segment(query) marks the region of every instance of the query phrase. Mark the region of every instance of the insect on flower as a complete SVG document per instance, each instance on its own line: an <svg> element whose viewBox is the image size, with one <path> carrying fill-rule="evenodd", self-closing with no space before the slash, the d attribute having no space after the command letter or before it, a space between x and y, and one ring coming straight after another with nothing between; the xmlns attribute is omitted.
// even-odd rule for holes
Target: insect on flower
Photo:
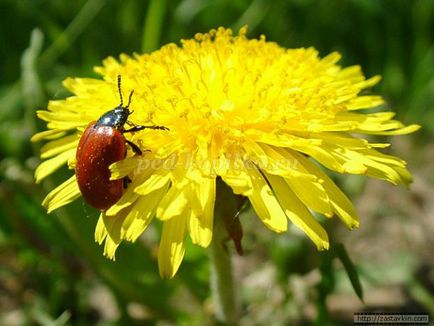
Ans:
<svg viewBox="0 0 434 326"><path fill-rule="evenodd" d="M126 157L127 149L125 144L129 145L135 154L140 155L143 153L138 146L124 137L124 133L140 131L147 128L152 129L167 130L167 128L162 126L151 126L135 125L127 119L134 112L129 110L134 90L130 92L128 103L124 108L121 87L121 76L118 74L118 88L120 99L120 105L112 110L106 112L96 121L91 122L86 129L80 139L76 153L76 175L78 186L83 197L88 204L102 211L106 210L118 201L122 197L123 188L126 188L129 181L128 176L118 180L110 180L110 171L109 167L112 163L120 161ZM131 125L131 129L124 129L125 124Z"/></svg>
<svg viewBox="0 0 434 326"><path fill-rule="evenodd" d="M121 241L135 242L155 218L163 223L158 254L158 263L161 276L168 279L175 275L184 257L188 236L193 244L207 248L213 239L214 224L236 194L249 201L256 214L266 227L279 234L287 231L291 222L308 236L319 250L329 249L329 239L325 227L316 219L317 213L327 218L338 217L350 230L359 226L359 217L351 201L327 174L327 169L342 174L358 174L408 186L413 180L404 160L381 151L390 144L383 142L373 142L362 135L381 135L392 136L408 134L420 129L418 125L405 125L394 118L393 112L377 111L384 102L382 97L371 93L369 89L380 81L380 76L366 78L360 66L344 67L338 64L341 55L334 52L322 58L314 48L286 49L262 36L258 39L248 39L246 27L236 35L223 27L182 41L181 45L169 44L150 54L122 55L119 60L109 57L95 71L104 78L67 78L63 85L75 95L50 102L46 110L38 110L38 117L47 122L47 129L33 136L32 141L49 140L41 149L42 162L35 171L36 182L40 182L66 164L77 172L48 193L42 204L50 213L82 196L92 205L102 210L95 232L95 240L104 246L104 254L113 260ZM81 135L96 111L103 113L113 100L113 77L120 73L130 89L141 93L134 98L134 120L155 129L166 129L157 125L170 126L170 132L139 132L127 138L152 152L148 160L142 160L137 155L125 158L126 146L125 132L138 131L144 128L128 122L130 100L126 106L120 106L104 114ZM239 247L240 226L232 225L234 214L224 214L230 218L227 228L229 235ZM128 175L133 179L127 190L123 192L123 177ZM221 190L221 185L227 186L227 198ZM78 145L77 134L82 137Z"/></svg>

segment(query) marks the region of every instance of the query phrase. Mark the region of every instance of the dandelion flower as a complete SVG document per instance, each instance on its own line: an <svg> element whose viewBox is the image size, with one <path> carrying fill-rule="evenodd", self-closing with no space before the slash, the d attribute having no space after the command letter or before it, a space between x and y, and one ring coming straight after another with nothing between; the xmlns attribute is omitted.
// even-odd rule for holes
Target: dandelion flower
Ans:
<svg viewBox="0 0 434 326"><path fill-rule="evenodd" d="M350 229L359 226L359 219L351 202L319 165L339 173L362 174L396 184L408 184L412 181L404 160L378 151L389 145L385 143L371 143L359 135L400 135L417 131L418 125L405 126L390 112L367 112L362 110L382 106L383 98L364 91L381 80L378 76L366 79L358 66L342 67L337 64L340 58L339 53L332 53L322 59L314 48L285 49L262 36L258 39L247 39L245 27L235 37L229 29L220 28L181 42L181 47L171 43L150 54L121 55L120 61L108 57L96 71L104 79L68 78L63 83L74 95L63 100L49 101L48 110L37 111L39 118L46 121L48 130L34 135L33 140L50 140L42 149L42 162L35 172L37 183L65 164L73 170L78 141L87 125L119 104L115 78L121 74L123 92L127 94L134 89L131 120L138 124L166 126L170 131L160 132L145 130L126 136L144 151L142 157L129 150L125 159L111 165L111 179L118 179L128 176L132 181L118 202L102 213L96 226L95 239L104 246L104 255L114 259L116 249L122 240L134 241L143 233L154 217L163 222L158 256L160 273L164 277L173 277L183 260L187 235L197 245L207 248L212 238L217 180L222 180L238 195L247 197L260 220L271 230L279 233L287 230L289 220L304 232L320 250L329 248L328 235L312 213L319 213L329 218L335 215ZM50 212L81 197L74 174L69 179L48 194L43 204Z"/></svg>

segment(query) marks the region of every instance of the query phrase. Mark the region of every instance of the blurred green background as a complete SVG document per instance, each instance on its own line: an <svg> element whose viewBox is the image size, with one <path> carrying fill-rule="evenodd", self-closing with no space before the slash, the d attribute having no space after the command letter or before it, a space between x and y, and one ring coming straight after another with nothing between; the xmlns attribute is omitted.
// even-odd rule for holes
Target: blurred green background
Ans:
<svg viewBox="0 0 434 326"><path fill-rule="evenodd" d="M388 105L404 123L420 123L424 128L415 135L391 138L393 153L407 160L416 180L410 190L358 177L335 177L356 203L362 222L360 230L349 232L337 221L327 221L326 226L334 242L343 242L358 270L364 293L364 303L357 298L342 262L333 258L336 252L318 253L307 239L293 229L283 235L274 234L261 225L249 210L243 217L245 257L234 257L243 311L241 323L245 325L330 324L351 324L356 311L428 312L434 319L434 144L433 140L434 128L434 0L294 0L290 1L240 0L109 1L105 0L0 0L0 325L131 325L135 324L164 325L210 325L214 323L208 281L208 259L205 250L189 245L186 257L176 277L169 281L161 281L157 269L156 254L160 227L156 222L136 244L123 244L118 251L116 263L102 257L103 248L93 242L93 232L98 213L80 200L50 215L46 214L40 203L49 190L71 173L65 168L41 184L35 186L33 177L41 144L30 144L29 137L44 128L44 124L36 119L35 110L46 107L48 100L68 96L60 82L68 76L96 76L92 69L108 56L117 57L120 53L149 52L164 44L221 26L238 29L247 23L250 38L265 34L268 39L286 47L316 47L322 55L337 50L343 55L342 65L360 64L367 76L381 74L384 80L373 90L386 98Z"/></svg>

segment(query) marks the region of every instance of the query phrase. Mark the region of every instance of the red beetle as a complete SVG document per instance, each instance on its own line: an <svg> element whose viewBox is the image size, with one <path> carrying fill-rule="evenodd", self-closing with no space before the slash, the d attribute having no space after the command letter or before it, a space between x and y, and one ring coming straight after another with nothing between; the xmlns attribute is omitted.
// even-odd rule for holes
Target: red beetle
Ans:
<svg viewBox="0 0 434 326"><path fill-rule="evenodd" d="M121 160L126 157L126 142L136 154L141 155L142 153L139 147L124 137L123 133L140 131L146 128L153 129L167 130L167 128L162 126L147 126L135 125L128 121L128 118L132 113L129 108L134 91L131 91L127 106L123 107L123 100L121 90L121 76L118 74L118 89L120 97L120 105L104 114L96 121L91 122L83 133L79 142L76 154L76 165L75 170L78 185L83 197L88 204L102 211L106 210L118 201L122 195L123 188L125 188L130 180L126 177L122 180L110 180L110 173L109 166L113 163ZM125 123L134 126L126 130L124 127Z"/></svg>

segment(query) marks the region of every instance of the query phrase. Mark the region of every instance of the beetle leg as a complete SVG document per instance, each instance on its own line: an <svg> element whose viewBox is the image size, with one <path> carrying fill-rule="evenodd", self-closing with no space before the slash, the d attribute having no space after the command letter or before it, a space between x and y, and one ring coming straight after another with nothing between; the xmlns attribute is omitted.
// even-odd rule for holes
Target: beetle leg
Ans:
<svg viewBox="0 0 434 326"><path fill-rule="evenodd" d="M142 155L142 151L141 150L137 145L130 141L126 139L127 140L125 140L128 145L130 145L134 153L138 155Z"/></svg>
<svg viewBox="0 0 434 326"><path fill-rule="evenodd" d="M123 131L123 133L130 132L134 132L139 131L145 129L163 130L170 130L166 127L162 126L148 126L136 125L131 128Z"/></svg>

